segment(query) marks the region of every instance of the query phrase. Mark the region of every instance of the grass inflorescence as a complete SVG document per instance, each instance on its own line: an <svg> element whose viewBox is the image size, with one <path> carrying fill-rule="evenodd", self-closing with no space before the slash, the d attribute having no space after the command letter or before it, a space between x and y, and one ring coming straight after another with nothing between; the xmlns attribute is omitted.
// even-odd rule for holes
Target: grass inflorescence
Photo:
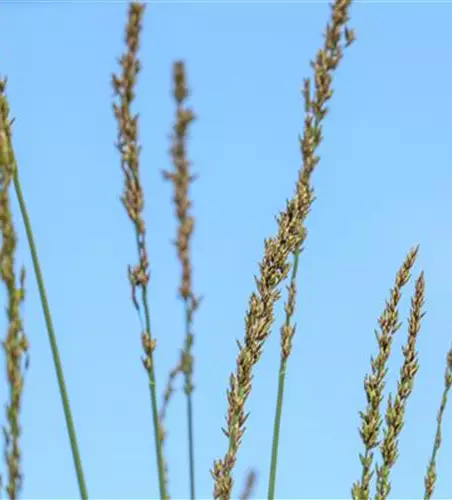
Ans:
<svg viewBox="0 0 452 500"><path fill-rule="evenodd" d="M319 151L323 138L323 126L333 92L333 77L343 58L345 49L355 40L355 31L348 26L352 0L333 0L322 44L311 63L312 77L304 80L302 95L304 103L304 126L299 140L301 163L293 195L276 218L276 234L264 240L264 250L245 317L244 340L237 341L238 353L234 369L228 379L226 424L223 431L227 439L226 452L212 463L213 499L230 500L233 495L235 465L245 432L248 415L246 405L252 390L253 373L273 328L275 309L285 287L284 320L279 329L280 343L278 378L272 445L269 455L268 500L276 497L278 455L287 368L296 329L294 320L297 294L297 279L301 255L307 236L306 221L315 199L311 177L320 160ZM187 153L190 126L195 119L194 111L186 105L189 94L184 61L176 61L173 66L173 94L176 110L171 139L170 154L173 170L163 170L163 178L172 183L177 232L174 243L181 271L178 293L184 306L184 338L177 365L170 371L159 406L155 365L156 337L152 334L149 298L150 274L144 206L145 197L140 170L139 117L132 110L141 63L138 57L145 4L131 1L125 31L125 51L119 60L119 71L111 80L115 95L113 110L118 129L116 145L124 178L124 186L121 200L133 228L137 252L137 263L128 267L132 303L137 312L141 328L142 361L148 380L160 499L169 499L169 469L164 457L165 419L177 376L183 376L186 402L189 483L190 499L196 499L195 451L193 394L194 386L194 317L201 303L193 288L192 240L195 224L189 188L195 179ZM20 412L22 404L24 373L28 364L28 344L19 308L24 300L24 269L17 280L15 267L16 235L10 204L10 188L16 192L31 254L58 382L80 494L83 500L88 498L81 460L46 293L30 222L19 180L12 142L9 108L5 93L6 80L0 80L0 273L7 292L7 333L3 342L9 398L6 407L5 443L6 485L0 476L0 494L3 486L10 500L18 498L22 485ZM384 403L384 393L393 341L401 326L399 310L403 290L410 280L419 251L418 245L409 251L398 272L375 331L378 353L371 359L369 373L364 377L365 409L359 412L360 424L359 434L363 449L359 456L360 472L351 489L353 500L368 500L373 494L376 500L385 500L391 492L390 476L399 454L399 439L405 423L407 406L419 367L417 344L424 312L425 279L422 271L415 280L408 322L408 335L402 350L403 359L396 390ZM452 381L452 349L447 353L444 389L437 417L436 433L424 480L424 499L432 498L437 478L437 458L441 443L442 422ZM245 478L239 498L250 499L257 480L257 473L252 469Z"/></svg>
<svg viewBox="0 0 452 500"><path fill-rule="evenodd" d="M173 131L172 145L170 151L174 168L174 171L163 171L163 175L166 180L171 181L174 187L174 194L173 198L178 224L177 236L175 244L182 271L179 293L184 303L185 317L185 337L184 344L176 370L171 370L165 396L165 403L168 403L171 392L171 383L178 371L183 374L185 379L184 390L187 400L187 415L190 480L190 498L194 500L195 495L194 427L192 394L194 389L193 382L193 363L192 348L194 340L193 329L193 316L199 306L200 299L195 296L192 285L192 273L190 255L190 243L194 228L194 218L190 214L191 202L189 198L189 186L196 179L196 175L190 173L190 163L187 158L186 146L188 127L195 118L194 113L184 105L189 93L186 82L185 68L182 60L174 63L173 72L174 87L173 92L176 103L176 119Z"/></svg>
<svg viewBox="0 0 452 500"><path fill-rule="evenodd" d="M389 299L383 312L378 321L380 330L375 333L379 349L376 358L371 358L371 373L365 376L364 385L367 401L367 407L364 412L360 412L361 422L360 436L364 445L364 454L360 455L362 470L361 478L359 482L354 483L352 490L353 499L367 498L369 494L370 483L373 475L372 467L374 455L373 450L378 447L382 421L380 410L387 371L387 364L390 354L394 334L400 329L399 314L398 308L401 297L401 290L408 283L418 252L418 247L414 247L408 254L396 275L394 286L391 290Z"/></svg>
<svg viewBox="0 0 452 500"><path fill-rule="evenodd" d="M10 498L17 498L22 485L21 455L19 443L21 430L19 418L22 398L24 379L24 370L28 363L28 341L24 331L22 319L20 313L20 306L24 299L25 291L24 285L25 277L25 268L21 269L18 287L15 266L15 257L17 241L10 205L10 189L15 167L11 149L11 122L9 116L9 108L4 94L7 80L1 80L0 85L0 230L2 241L0 252L0 276L6 288L8 298L7 311L8 326L6 338L3 343L6 360L6 372L9 389L9 400L6 406L6 413L7 427L3 428L5 443L5 458L7 465L7 478L6 491Z"/></svg>
<svg viewBox="0 0 452 500"><path fill-rule="evenodd" d="M135 234L138 254L138 265L128 267L128 275L130 283L133 303L139 315L142 326L141 340L144 353L143 364L148 376L151 402L159 487L161 498L167 498L166 466L163 455L163 440L164 432L159 419L154 359L154 351L156 347L156 339L152 337L150 319L150 313L148 299L148 287L150 275L146 241L146 228L142 213L144 206L144 197L140 178L139 163L140 146L138 144L138 116L132 113L131 106L135 96L135 87L137 76L141 67L137 56L142 17L146 6L135 2L130 4L128 21L125 32L126 53L120 59L121 72L119 76L113 75L112 84L119 103L113 103L113 109L118 125L118 139L116 145L121 157L121 168L124 174L124 189L121 200L133 225ZM144 321L141 317L144 311ZM137 292L141 294L137 299Z"/></svg>

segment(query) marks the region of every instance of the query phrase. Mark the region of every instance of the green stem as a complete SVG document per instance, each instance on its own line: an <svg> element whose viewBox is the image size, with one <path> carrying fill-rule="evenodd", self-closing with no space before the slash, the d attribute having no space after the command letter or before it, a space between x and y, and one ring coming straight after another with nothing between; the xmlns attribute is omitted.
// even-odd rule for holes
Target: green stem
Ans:
<svg viewBox="0 0 452 500"><path fill-rule="evenodd" d="M165 467L163 459L162 441L161 440L159 430L160 426L158 412L155 370L154 365L153 351L152 349L149 355L150 359L150 367L148 370L150 394L151 398L153 424L154 428L155 448L157 462L160 496L162 500L166 500L167 498L165 482ZM151 333L150 316L147 297L147 291L146 287L142 287L142 299L145 315L146 331Z"/></svg>
<svg viewBox="0 0 452 500"><path fill-rule="evenodd" d="M280 430L281 424L283 402L285 382L287 359L281 356L278 378L278 388L276 408L274 421L274 425L271 460L268 493L268 500L273 500L275 496L276 477ZM300 250L299 248L294 254L294 261L292 270L291 281L295 281L297 274ZM286 313L285 325L289 327L291 317Z"/></svg>
<svg viewBox="0 0 452 500"><path fill-rule="evenodd" d="M193 405L192 402L192 364L190 361L189 368L185 372L185 380L187 400L187 421L188 429L189 451L189 461L190 483L190 496L191 500L195 500L195 476L194 453ZM187 301L185 305L186 309L185 320L186 334L186 354L189 358L191 355L190 351L192 343L192 338L190 332L190 313Z"/></svg>
<svg viewBox="0 0 452 500"><path fill-rule="evenodd" d="M276 409L274 421L274 426L272 448L271 464L268 494L268 499L273 500L275 496L276 475L278 450L279 444L280 428L282 413L283 399L285 383L285 375L287 360L281 359L278 380L278 389Z"/></svg>
<svg viewBox="0 0 452 500"><path fill-rule="evenodd" d="M195 500L195 480L194 457L194 439L193 422L193 418L192 397L190 393L187 397L187 409L188 423L189 445L189 453L190 475L190 488L191 500Z"/></svg>
<svg viewBox="0 0 452 500"><path fill-rule="evenodd" d="M74 464L76 471L80 495L83 500L87 500L88 496L78 446L75 429L72 416L61 363L57 345L56 338L45 288L38 258L29 216L26 207L19 180L17 166L14 159L14 172L13 181L25 228L40 296L41 302L46 324L50 344L65 417Z"/></svg>

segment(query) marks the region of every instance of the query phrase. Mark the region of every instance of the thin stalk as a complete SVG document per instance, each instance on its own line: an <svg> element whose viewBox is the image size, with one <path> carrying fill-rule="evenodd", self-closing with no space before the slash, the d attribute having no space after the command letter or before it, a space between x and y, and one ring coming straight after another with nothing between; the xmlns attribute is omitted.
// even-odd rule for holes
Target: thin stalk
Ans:
<svg viewBox="0 0 452 500"><path fill-rule="evenodd" d="M65 419L77 478L80 495L83 500L87 500L88 496L75 430L66 387L54 329L39 261L29 216L26 207L18 175L18 171L16 163L14 158L14 169L13 182L25 228L40 296L41 303L45 319L48 335L60 393L62 401Z"/></svg>
<svg viewBox="0 0 452 500"><path fill-rule="evenodd" d="M268 499L273 500L275 497L276 474L277 468L277 463L279 444L280 428L282 413L282 407L284 394L285 380L285 373L287 364L287 360L282 360L281 358L278 379L278 388L277 401L274 422L272 449L268 494Z"/></svg>
<svg viewBox="0 0 452 500"><path fill-rule="evenodd" d="M269 500L273 500L275 497L277 462L279 446L279 442L282 412L284 394L286 371L288 356L281 356L278 378L278 389L274 425L271 460L269 480L268 497ZM291 278L291 283L295 283L297 274L300 250L297 250L294 254L294 260ZM286 311L286 316L285 323L286 329L290 327L291 314Z"/></svg>
<svg viewBox="0 0 452 500"><path fill-rule="evenodd" d="M445 409L447 404L448 394L452 385L452 347L447 354L447 364L444 378L446 379L439 410L437 416L437 425L431 458L430 459L424 481L425 489L424 500L430 500L433 494L437 478L436 467L436 463L437 455L441 445L442 435L442 422Z"/></svg>
<svg viewBox="0 0 452 500"><path fill-rule="evenodd" d="M190 496L191 500L195 500L195 477L194 444L193 406L192 401L192 370L185 370L185 383L187 399L187 422L188 430L189 452L189 461L190 483ZM191 343L190 324L191 326L191 312L189 304L186 301L186 322L186 338Z"/></svg>
<svg viewBox="0 0 452 500"><path fill-rule="evenodd" d="M146 370L148 374L152 411L154 434L156 456L157 460L158 476L160 496L162 500L168 498L166 491L165 470L165 466L163 458L162 441L160 434L160 424L158 412L158 407L155 372L153 354L154 349L151 349L146 353L150 362ZM145 317L146 331L151 333L150 316L147 295L147 287L142 287L142 300Z"/></svg>

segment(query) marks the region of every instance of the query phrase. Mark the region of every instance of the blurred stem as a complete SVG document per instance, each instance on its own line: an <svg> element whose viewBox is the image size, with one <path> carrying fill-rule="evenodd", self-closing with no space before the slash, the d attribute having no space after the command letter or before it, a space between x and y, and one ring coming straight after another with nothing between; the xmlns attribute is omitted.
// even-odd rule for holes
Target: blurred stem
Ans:
<svg viewBox="0 0 452 500"><path fill-rule="evenodd" d="M75 429L72 416L61 363L57 345L56 338L49 307L44 284L29 216L26 207L19 180L17 166L14 159L14 171L13 182L25 228L40 296L41 303L44 315L58 383L63 406L67 429L80 493L82 500L87 500L88 496L78 446Z"/></svg>
<svg viewBox="0 0 452 500"><path fill-rule="evenodd" d="M268 500L273 500L275 496L276 477L279 441L281 423L284 392L286 372L287 362L288 357L281 356L278 378L278 388L276 408L274 421L274 425L271 460L268 493ZM300 251L300 247L294 254L294 259L291 278L291 282L294 282L296 279L298 267ZM286 312L285 325L290 326L291 315Z"/></svg>
<svg viewBox="0 0 452 500"><path fill-rule="evenodd" d="M190 492L190 496L191 500L195 500L195 476L194 453L193 407L192 402L192 369L190 365L190 370L185 370L185 381L187 400L187 420L188 430L189 452ZM187 301L185 303L185 312L186 344L187 354L190 355L190 351L192 339L190 332L190 314L191 316L190 308Z"/></svg>

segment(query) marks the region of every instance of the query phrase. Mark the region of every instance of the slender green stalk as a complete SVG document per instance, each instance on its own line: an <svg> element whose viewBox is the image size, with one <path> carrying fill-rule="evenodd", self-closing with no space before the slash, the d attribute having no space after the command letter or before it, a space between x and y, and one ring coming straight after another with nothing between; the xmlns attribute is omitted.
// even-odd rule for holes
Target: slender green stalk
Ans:
<svg viewBox="0 0 452 500"><path fill-rule="evenodd" d="M188 430L189 452L189 458L190 480L190 496L191 500L195 500L195 471L194 462L195 464L194 455L194 434L193 427L194 429L193 420L193 410L192 397L191 393L187 395L187 424Z"/></svg>
<svg viewBox="0 0 452 500"><path fill-rule="evenodd" d="M41 303L45 319L54 364L66 422L74 464L76 472L80 495L83 500L87 500L88 496L76 435L66 387L54 329L44 283L30 221L19 180L17 166L14 159L14 172L13 181L23 220L30 249L33 265L38 286Z"/></svg>
<svg viewBox="0 0 452 500"><path fill-rule="evenodd" d="M190 302L186 299L185 304L185 343L184 348L181 354L180 369L184 374L185 382L184 387L184 391L186 395L186 404L187 420L189 467L190 495L190 500L195 500L195 470L194 447L194 434L193 411L193 400L192 396L193 390L193 372L192 368L193 364L193 360L191 354L191 347L193 343L193 335L191 329L193 310ZM195 309L198 303L195 301Z"/></svg>
<svg viewBox="0 0 452 500"><path fill-rule="evenodd" d="M190 486L190 496L191 500L195 500L195 476L194 443L194 430L193 417L192 386L193 388L192 379L192 369L185 369L185 390L187 397L186 401L187 403L187 421L188 433L189 455ZM186 344L192 343L192 336L190 332L191 320L191 312L190 307L186 301ZM186 345L186 351L190 352L190 347Z"/></svg>
<svg viewBox="0 0 452 500"><path fill-rule="evenodd" d="M276 409L274 421L274 425L272 446L272 450L270 470L268 494L268 499L273 500L275 497L275 493L276 477L280 430L284 392L285 382L285 373L287 364L287 360L281 359L278 380L278 389Z"/></svg>
<svg viewBox="0 0 452 500"><path fill-rule="evenodd" d="M268 499L273 500L275 496L276 477L280 430L281 424L283 400L284 396L285 379L288 356L284 354L284 343L287 339L286 332L290 332L292 336L295 330L290 328L290 320L294 309L287 308L286 312L285 327L282 331L282 354L280 360L280 365L278 377L278 389L274 425L271 460L269 480ZM294 260L291 278L291 290L295 291L295 285L298 267L300 251L298 249L294 254ZM295 294L291 295L291 291L289 291L289 302L295 298Z"/></svg>
<svg viewBox="0 0 452 500"><path fill-rule="evenodd" d="M8 155L11 169L13 173L13 182L26 232L37 282L51 349L65 417L79 488L80 495L83 500L88 498L76 436L66 388L54 330L41 270L38 258L29 216L26 207L19 179L17 163L15 157L11 139L11 135L9 132L7 140ZM6 82L3 82L0 91L4 93L4 87ZM0 117L4 121L8 117ZM7 99L3 96L3 100Z"/></svg>
<svg viewBox="0 0 452 500"><path fill-rule="evenodd" d="M158 405L157 398L156 381L153 355L154 349L150 348L146 353L149 363L147 368L145 363L146 370L148 374L151 400L152 413L154 432L155 449L157 461L159 488L161 499L165 499L168 498L165 474L165 464L163 458L161 428L158 413ZM151 332L149 307L147 297L147 287L142 287L142 302L145 315L146 331Z"/></svg>
<svg viewBox="0 0 452 500"><path fill-rule="evenodd" d="M425 487L424 500L430 500L433 494L437 478L436 469L436 463L437 455L441 445L442 433L442 421L445 409L447 404L448 394L452 385L452 347L447 354L447 361L446 370L444 376L445 383L439 410L437 416L437 425L431 458L428 464L427 471L424 480Z"/></svg>

